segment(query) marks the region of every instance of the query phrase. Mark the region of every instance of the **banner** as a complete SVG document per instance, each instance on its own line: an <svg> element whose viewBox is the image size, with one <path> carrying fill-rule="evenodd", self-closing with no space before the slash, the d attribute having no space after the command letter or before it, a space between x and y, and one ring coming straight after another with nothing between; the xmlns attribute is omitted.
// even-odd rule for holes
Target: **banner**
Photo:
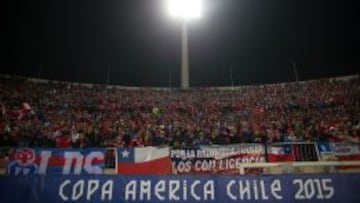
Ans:
<svg viewBox="0 0 360 203"><path fill-rule="evenodd" d="M319 142L317 144L321 160L324 161L332 161L336 160L341 161L356 161L360 160L360 144L352 143L327 143Z"/></svg>
<svg viewBox="0 0 360 203"><path fill-rule="evenodd" d="M171 162L169 154L170 149L167 147L136 147L134 148L117 148L118 158L117 166L117 170L118 174L171 174L172 170L171 169Z"/></svg>
<svg viewBox="0 0 360 203"><path fill-rule="evenodd" d="M265 147L260 144L236 144L238 145L215 146L204 146L182 149L171 149L170 153L171 161L172 159L173 172L177 174L202 173L209 174L209 173L218 174L238 174L241 163L252 163L265 162ZM255 170L259 171L259 169L249 169L251 170Z"/></svg>
<svg viewBox="0 0 360 203"><path fill-rule="evenodd" d="M208 175L196 176L184 175L178 176L174 175L170 176L123 176L103 175L99 176L89 175L72 175L64 176L60 175L46 176L0 176L0 185L1 201L8 203L20 202L25 203L48 202L54 203L67 202L117 202L115 203L144 202L154 203L161 202L180 202L178 203L208 202L215 203L222 202L226 203L237 202L305 202L309 203L316 202L340 202L344 203L351 202L360 202L360 194L356 185L360 185L360 178L359 174L330 175L320 174L315 174L307 175L304 174L300 175L245 176L230 176L226 175L218 176Z"/></svg>
<svg viewBox="0 0 360 203"><path fill-rule="evenodd" d="M336 160L341 161L356 161L360 160L360 144L350 143L330 143L330 146L334 156ZM360 167L360 166L340 166L338 167L335 168L342 170L347 169L359 169Z"/></svg>
<svg viewBox="0 0 360 203"><path fill-rule="evenodd" d="M360 160L360 144L344 143L330 143L331 149L333 152L333 153L337 160L342 161L353 161Z"/></svg>
<svg viewBox="0 0 360 203"><path fill-rule="evenodd" d="M42 148L19 148L10 150L9 155L9 160L7 164L7 174L16 175L50 174L102 174L105 163L105 149L96 148L86 149L71 149L49 148L50 149Z"/></svg>

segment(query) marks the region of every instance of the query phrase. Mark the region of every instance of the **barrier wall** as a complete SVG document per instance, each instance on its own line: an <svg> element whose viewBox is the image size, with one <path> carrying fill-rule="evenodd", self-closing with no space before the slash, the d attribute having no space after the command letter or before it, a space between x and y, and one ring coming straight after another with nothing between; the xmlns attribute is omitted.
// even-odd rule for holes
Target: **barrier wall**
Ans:
<svg viewBox="0 0 360 203"><path fill-rule="evenodd" d="M15 79L19 79L29 81L29 82L40 83L48 84L48 83L72 85L85 87L92 88L92 87L101 85L102 84L81 83L66 81L49 80L45 79L27 77L4 74L0 74L0 78ZM290 82L286 83L276 83L272 84L256 85L247 85L231 87L232 86L216 87L211 87L211 89L216 90L235 90L254 86L261 87L270 87L274 85L296 84L294 83L296 82ZM160 91L168 91L171 89L169 88L155 87L141 87L129 86L109 85L105 85L106 88L110 89L112 88L128 90L135 90L146 89ZM347 81L358 78L360 77L359 75L348 75L344 76L335 77L327 78L322 78L322 80L335 81ZM306 81L300 81L300 83L304 83L314 81L318 81L316 80L308 80ZM170 88L177 90L178 88Z"/></svg>
<svg viewBox="0 0 360 203"><path fill-rule="evenodd" d="M119 203L124 202L222 202L288 202L360 202L360 194L356 186L360 186L360 177L358 174L334 175L327 175L317 174L315 175L283 175L261 176L232 176L204 175L192 176L186 175L154 176L111 176L107 175L97 176L68 175L64 176L30 176L26 177L16 176L0 176L0 185L1 201L6 203L19 202L25 203L42 202L49 202L53 203L62 202L115 202Z"/></svg>
<svg viewBox="0 0 360 203"><path fill-rule="evenodd" d="M168 174L239 174L239 169L244 165L251 163L258 164L258 168L252 168L244 173L256 174L263 173L262 163L271 162L308 162L329 161L353 161L360 160L360 145L356 144L342 143L279 143L266 145L258 144L240 144L217 146L200 146L196 147L172 149L168 147L112 148L90 148L86 149L64 148L12 148L0 150L0 168L6 168L7 174L18 175L49 174L76 174L80 175L89 174L104 174L104 170L111 173L126 174L160 174L164 175ZM325 171L306 167L307 171L320 173ZM345 167L336 167L340 169L354 168L351 163ZM355 167L359 170L359 166Z"/></svg>

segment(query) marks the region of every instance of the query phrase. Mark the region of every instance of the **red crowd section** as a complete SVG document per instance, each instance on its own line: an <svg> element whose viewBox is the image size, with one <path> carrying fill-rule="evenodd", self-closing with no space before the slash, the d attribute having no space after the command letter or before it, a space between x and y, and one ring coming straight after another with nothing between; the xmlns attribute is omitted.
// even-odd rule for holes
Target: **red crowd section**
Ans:
<svg viewBox="0 0 360 203"><path fill-rule="evenodd" d="M318 80L296 83L286 83L269 85L245 86L233 89L197 88L184 91L180 90L158 90L147 88L135 88L131 89L111 88L99 85L88 87L74 83L57 83L49 81L42 83L16 78L0 78L0 146L35 147L112 147L155 146L168 145L174 147L178 147L213 144L254 143L323 141L338 141L359 142L360 128L360 80L358 76L352 79L343 80L329 79Z"/></svg>

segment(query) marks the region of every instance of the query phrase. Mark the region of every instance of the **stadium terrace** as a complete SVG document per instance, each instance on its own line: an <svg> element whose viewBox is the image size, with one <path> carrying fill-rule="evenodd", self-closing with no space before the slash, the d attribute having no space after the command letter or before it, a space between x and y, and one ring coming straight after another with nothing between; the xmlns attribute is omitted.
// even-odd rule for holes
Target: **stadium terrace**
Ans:
<svg viewBox="0 0 360 203"><path fill-rule="evenodd" d="M10 77L0 77L0 105L1 109L0 120L0 146L35 147L121 147L150 146L166 146L178 147L217 144L259 143L315 141L343 141L358 142L360 129L359 107L360 95L358 75L350 77L326 79L293 83L239 87L232 90L224 88L214 88L192 89L188 91L167 91L156 89L131 88L72 83Z"/></svg>

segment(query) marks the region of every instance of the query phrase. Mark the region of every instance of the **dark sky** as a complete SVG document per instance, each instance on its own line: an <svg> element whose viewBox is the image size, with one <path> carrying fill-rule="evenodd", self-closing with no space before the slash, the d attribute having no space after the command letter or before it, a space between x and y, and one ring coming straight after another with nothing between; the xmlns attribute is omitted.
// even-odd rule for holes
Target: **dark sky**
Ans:
<svg viewBox="0 0 360 203"><path fill-rule="evenodd" d="M99 83L105 83L107 67L111 67L111 84L138 86L168 86L170 74L173 86L179 86L180 48L180 22L169 17L164 8L164 0L51 0L45 1L11 0L9 5L2 5L3 34L1 47L4 58L1 62L1 72L35 77L40 73L42 78ZM232 67L235 84L253 84L278 82L294 80L292 61L296 61L300 78L305 79L358 73L359 39L358 3L354 0L204 0L203 18L190 23L189 32L190 79L193 86L230 86L230 67Z"/></svg>

